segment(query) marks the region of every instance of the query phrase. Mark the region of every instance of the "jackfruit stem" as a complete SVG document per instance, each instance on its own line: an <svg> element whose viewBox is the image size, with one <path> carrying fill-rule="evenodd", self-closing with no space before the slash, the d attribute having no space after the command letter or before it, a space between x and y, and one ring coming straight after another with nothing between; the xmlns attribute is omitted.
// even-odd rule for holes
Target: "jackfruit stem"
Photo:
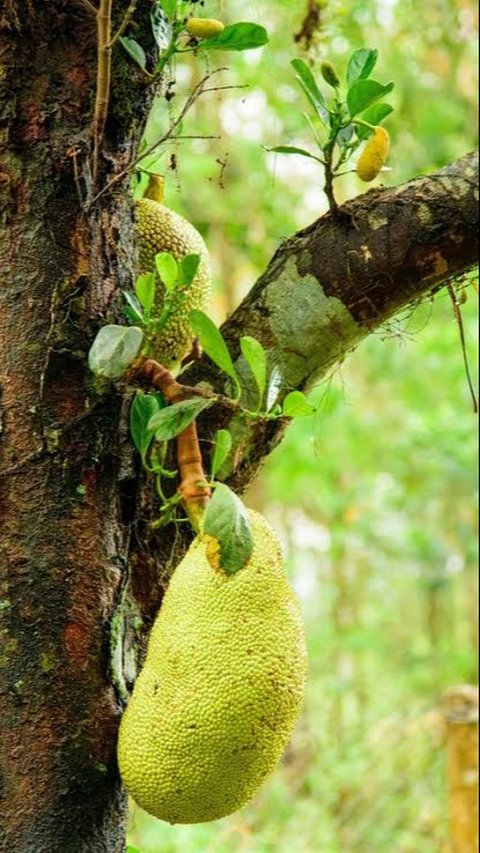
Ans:
<svg viewBox="0 0 480 853"><path fill-rule="evenodd" d="M164 192L165 184L163 176L155 173L150 173L148 183L143 197L153 200L161 204L164 202Z"/></svg>
<svg viewBox="0 0 480 853"><path fill-rule="evenodd" d="M177 458L181 481L178 490L191 524L196 532L200 531L203 518L210 499L211 493L203 468L203 464L195 420L177 437ZM172 404L185 399L184 387L178 383L170 371L152 359L148 359L137 369L137 376L149 381L151 385L161 391L167 402Z"/></svg>

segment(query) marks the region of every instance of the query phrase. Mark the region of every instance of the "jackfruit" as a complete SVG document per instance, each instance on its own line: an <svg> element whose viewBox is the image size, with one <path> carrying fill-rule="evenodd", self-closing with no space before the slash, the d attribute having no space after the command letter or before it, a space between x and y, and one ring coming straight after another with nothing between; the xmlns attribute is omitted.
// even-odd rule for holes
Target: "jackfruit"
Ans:
<svg viewBox="0 0 480 853"><path fill-rule="evenodd" d="M301 707L306 671L305 639L299 607L282 569L280 546L275 534L262 516L250 510L254 547L252 555L246 566L232 576L212 567L206 556L206 543L199 534L174 572L150 636L145 663L121 722L118 752L120 772L129 793L142 808L158 818L173 823L196 823L216 820L241 808L253 795L277 763L287 745Z"/></svg>
<svg viewBox="0 0 480 853"><path fill-rule="evenodd" d="M188 319L189 312L194 309L206 311L211 287L211 270L209 254L203 238L190 222L160 202L161 185L154 175L144 197L136 202L136 233L139 244L139 273L148 273L155 269L155 254L168 251L179 262L187 255L199 255L200 263L194 280L184 293L180 289L173 294L171 314L158 335L154 337L152 355L164 366L174 372L178 371L182 361L189 352L194 338L194 334ZM155 311L158 317L164 307L165 293L164 287L160 284L156 288Z"/></svg>
<svg viewBox="0 0 480 853"><path fill-rule="evenodd" d="M216 19L193 18L193 17L186 22L186 29L189 34L197 38L202 39L210 38L218 34L224 30L224 24Z"/></svg>
<svg viewBox="0 0 480 853"><path fill-rule="evenodd" d="M334 65L329 61L322 61L320 68L323 78L328 84L334 88L338 88L340 85L340 79L337 71Z"/></svg>
<svg viewBox="0 0 480 853"><path fill-rule="evenodd" d="M379 174L387 159L390 146L390 138L388 132L382 127L376 127L374 135L368 141L357 163L357 173L359 178L365 182L370 182Z"/></svg>

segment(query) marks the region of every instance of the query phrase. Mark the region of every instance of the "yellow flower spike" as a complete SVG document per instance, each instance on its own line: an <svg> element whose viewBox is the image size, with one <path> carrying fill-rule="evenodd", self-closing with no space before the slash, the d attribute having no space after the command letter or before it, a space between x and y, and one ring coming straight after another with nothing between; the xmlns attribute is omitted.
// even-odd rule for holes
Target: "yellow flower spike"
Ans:
<svg viewBox="0 0 480 853"><path fill-rule="evenodd" d="M374 135L368 141L357 163L357 174L360 179L365 182L370 182L379 174L387 159L390 146L390 138L388 132L382 127L376 127Z"/></svg>
<svg viewBox="0 0 480 853"><path fill-rule="evenodd" d="M196 18L192 17L186 22L186 29L189 34L200 39L206 39L217 35L224 30L224 24L220 21L213 19Z"/></svg>

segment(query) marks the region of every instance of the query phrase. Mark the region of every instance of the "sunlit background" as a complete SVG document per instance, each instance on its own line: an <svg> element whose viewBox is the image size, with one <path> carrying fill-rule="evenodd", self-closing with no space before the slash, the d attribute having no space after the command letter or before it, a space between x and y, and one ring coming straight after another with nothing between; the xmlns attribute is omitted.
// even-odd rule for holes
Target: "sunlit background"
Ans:
<svg viewBox="0 0 480 853"><path fill-rule="evenodd" d="M366 341L349 360L312 393L320 408L316 415L295 422L245 500L269 519L283 541L287 569L301 601L308 633L310 669L305 709L283 762L247 808L224 820L200 826L170 826L150 818L132 803L129 842L143 853L417 853L447 852L448 818L441 696L450 685L478 682L476 601L477 425L467 383L459 333L446 290L434 301L407 312ZM167 175L167 203L190 219L205 236L214 264L215 282L211 313L220 323L251 287L282 240L326 211L320 166L303 159L266 153L264 145L312 145L301 113L306 107L290 66L291 58L306 57L305 45L294 41L306 12L307 0L206 2L204 13L227 21L250 20L266 25L272 39L265 50L220 57L228 69L213 75L212 86L232 86L202 96L186 120L182 133L199 137L165 148L143 164ZM477 146L476 5L472 0L401 0L325 1L321 29L310 48L309 59L331 59L342 71L353 48L378 47L380 56L375 79L396 82L391 100L396 110L386 122L393 139L388 171L380 182L395 185L442 166ZM148 130L149 143L157 139L193 84L217 65L189 58L178 64L174 100L155 105ZM476 285L465 284L462 293L467 352L476 387ZM366 190L353 173L338 181L339 201Z"/></svg>

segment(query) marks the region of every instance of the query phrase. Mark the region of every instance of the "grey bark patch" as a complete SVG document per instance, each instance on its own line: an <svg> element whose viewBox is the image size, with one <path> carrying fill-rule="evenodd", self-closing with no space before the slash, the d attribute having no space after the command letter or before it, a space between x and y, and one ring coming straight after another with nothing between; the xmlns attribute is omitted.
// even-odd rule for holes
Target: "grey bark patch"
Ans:
<svg viewBox="0 0 480 853"><path fill-rule="evenodd" d="M341 300L332 296L326 296L320 283L312 274L300 276L294 258L289 258L277 279L269 285L266 297L266 304L270 313L270 327L276 342L273 358L283 372L287 389L297 387L323 370L326 365L332 363L363 337L364 333Z"/></svg>

